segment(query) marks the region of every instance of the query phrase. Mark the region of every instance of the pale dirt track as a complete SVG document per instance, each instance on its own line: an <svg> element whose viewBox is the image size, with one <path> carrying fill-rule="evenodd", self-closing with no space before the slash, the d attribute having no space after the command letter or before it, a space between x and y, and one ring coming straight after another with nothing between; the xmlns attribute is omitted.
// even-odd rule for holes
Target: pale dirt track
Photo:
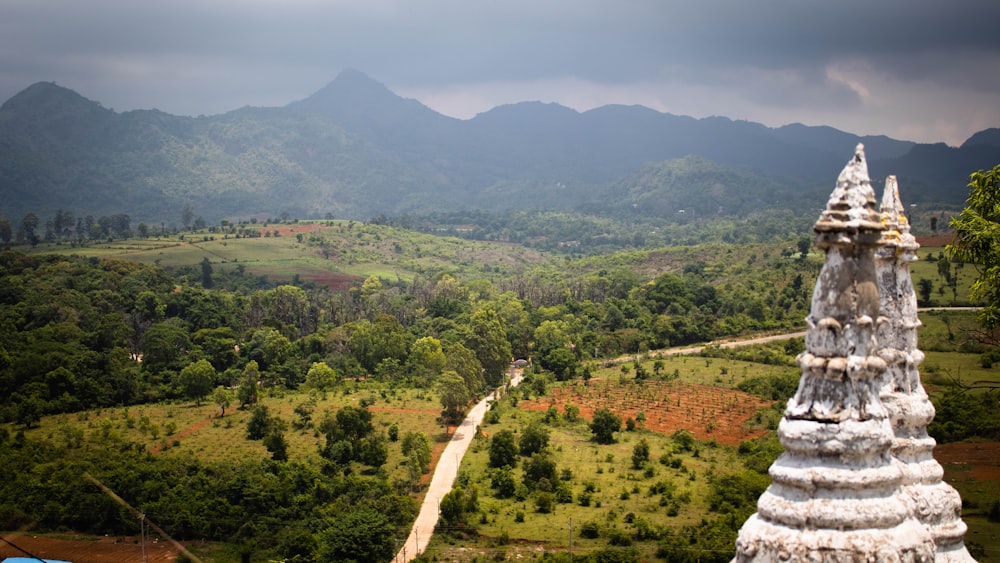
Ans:
<svg viewBox="0 0 1000 563"><path fill-rule="evenodd" d="M419 512L409 535L394 559L394 563L405 563L414 559L425 550L430 541L438 520L440 499L451 490L458 473L461 460L475 436L476 429L480 426L494 396L491 394L473 407L461 424L455 430L452 438L439 458ZM522 373L518 369L511 378L511 387L516 386L520 383Z"/></svg>

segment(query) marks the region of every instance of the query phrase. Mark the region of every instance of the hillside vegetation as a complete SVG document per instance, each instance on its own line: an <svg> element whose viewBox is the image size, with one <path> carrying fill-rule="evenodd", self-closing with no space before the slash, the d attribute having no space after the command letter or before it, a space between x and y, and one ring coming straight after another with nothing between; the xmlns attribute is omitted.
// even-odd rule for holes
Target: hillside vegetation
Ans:
<svg viewBox="0 0 1000 563"><path fill-rule="evenodd" d="M681 209L702 219L739 219L768 210L814 215L812 202L822 201L837 170L858 141L868 145L873 178L897 174L907 201L928 209L954 209L964 202L968 172L995 165L996 135L984 130L960 148L919 144L876 136L862 137L826 128L795 125L776 128L718 117L698 119L661 113L642 107L606 106L582 113L552 104L528 103L499 107L464 121L442 116L415 101L401 98L359 71L348 71L318 92L301 101L274 108L242 108L216 116L178 117L151 109L118 113L54 83L34 83L0 106L0 199L8 219L18 224L28 213L47 218L64 209L79 217L124 214L151 225L176 225L188 206L209 223L258 217L313 219L331 218L362 219L470 211L573 211L622 220L635 215L673 223Z"/></svg>
<svg viewBox="0 0 1000 563"><path fill-rule="evenodd" d="M735 532L753 507L777 449L773 433L783 401L795 390L800 339L730 352L712 345L699 357L654 357L652 350L765 331L800 331L821 257L794 243L665 247L599 256L554 255L523 245L435 236L384 224L325 221L248 224L101 242L53 242L0 253L0 385L11 392L0 400L0 448L6 461L0 494L0 528L11 530L71 530L101 534L137 534L135 518L83 477L90 474L180 540L213 539L197 550L212 561L287 559L300 560L391 559L396 538L403 538L449 429L468 403L503 382L512 357L531 359L527 381L494 407L462 468L459 493L441 503L445 523L429 555L493 558L522 549L567 552L566 518L574 519L576 556L728 561ZM962 336L967 317L928 317L922 343L929 355L924 372L941 413L934 429L939 440L998 436L992 392L964 390L963 382L995 379L995 368L982 367L983 351ZM939 264L939 252L929 248L914 268L916 280L931 279L930 304L963 303L970 271ZM1000 496L975 479L960 486L986 500L966 511L975 529L989 532L990 499ZM516 438L517 452L507 468L489 458L495 439L506 431ZM605 409L620 418L604 440L593 429ZM353 530L381 530L360 543Z"/></svg>

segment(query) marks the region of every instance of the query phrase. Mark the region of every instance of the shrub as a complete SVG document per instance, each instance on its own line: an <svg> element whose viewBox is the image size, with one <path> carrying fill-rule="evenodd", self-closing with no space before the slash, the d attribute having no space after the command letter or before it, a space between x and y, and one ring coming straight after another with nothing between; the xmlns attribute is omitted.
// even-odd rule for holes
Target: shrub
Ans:
<svg viewBox="0 0 1000 563"><path fill-rule="evenodd" d="M597 522L593 521L588 521L583 524L580 529L580 536L584 538L591 539L595 539L599 537L600 533L600 528Z"/></svg>

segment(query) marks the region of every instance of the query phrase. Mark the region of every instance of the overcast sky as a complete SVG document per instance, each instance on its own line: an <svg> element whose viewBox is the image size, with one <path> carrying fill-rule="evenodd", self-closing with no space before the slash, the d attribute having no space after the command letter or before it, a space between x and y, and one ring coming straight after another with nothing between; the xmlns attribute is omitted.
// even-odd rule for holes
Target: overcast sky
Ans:
<svg viewBox="0 0 1000 563"><path fill-rule="evenodd" d="M309 96L348 68L359 69L404 97L415 98L442 113L464 119L501 104L535 100L556 102L582 111L608 103L641 104L663 112L700 117L718 115L776 126L792 123L828 125L857 134L884 134L900 139L958 144L977 131L1000 124L1000 0L137 0L0 0L0 100L5 100L36 81L53 81L117 111L154 108L180 115L218 114L244 106L279 106Z"/></svg>

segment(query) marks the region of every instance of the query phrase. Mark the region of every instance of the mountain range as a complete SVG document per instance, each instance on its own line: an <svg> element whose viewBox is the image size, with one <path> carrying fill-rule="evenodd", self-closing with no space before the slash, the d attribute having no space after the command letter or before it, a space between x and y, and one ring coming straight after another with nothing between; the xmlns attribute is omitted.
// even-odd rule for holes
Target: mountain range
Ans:
<svg viewBox="0 0 1000 563"><path fill-rule="evenodd" d="M0 213L15 222L30 211L44 218L64 209L79 216L124 213L141 222L177 224L186 205L209 222L247 217L354 218L464 210L555 209L601 213L630 208L652 216L669 216L685 208L703 214L739 215L773 207L811 213L823 205L840 169L860 142L865 144L873 179L896 173L905 202L950 207L962 206L966 198L968 174L1000 163L1000 128L978 132L959 147L917 143L880 136L858 136L831 128L795 124L776 128L720 117L698 119L658 112L645 107L613 105L580 112L555 104L527 102L497 107L465 121L447 117L411 99L402 98L359 71L348 70L313 95L277 108L246 107L215 116L183 117L148 109L118 113L52 82L35 83L0 106Z"/></svg>

